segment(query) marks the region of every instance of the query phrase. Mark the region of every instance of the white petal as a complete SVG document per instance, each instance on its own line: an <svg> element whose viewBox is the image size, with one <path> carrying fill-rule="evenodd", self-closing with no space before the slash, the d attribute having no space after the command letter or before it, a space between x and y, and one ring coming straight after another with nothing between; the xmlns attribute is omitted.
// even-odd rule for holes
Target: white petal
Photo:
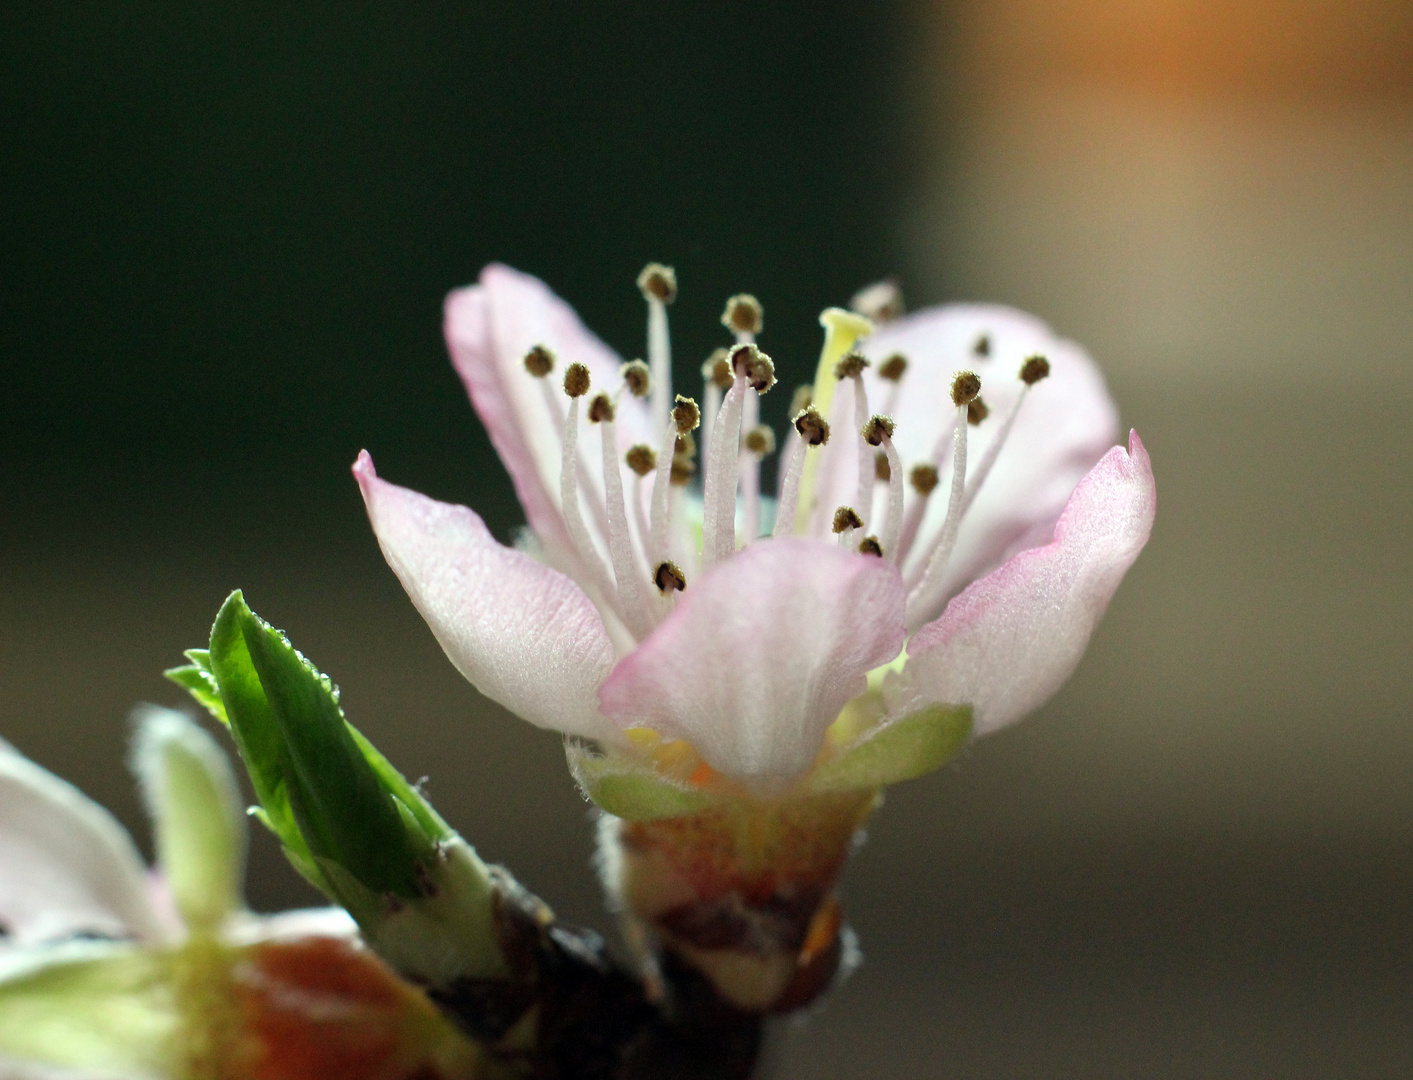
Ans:
<svg viewBox="0 0 1413 1080"><path fill-rule="evenodd" d="M151 899L146 871L129 835L107 811L73 787L0 742L0 917L12 943L22 945L81 934L161 940L169 935Z"/></svg>
<svg viewBox="0 0 1413 1080"><path fill-rule="evenodd" d="M1013 722L1044 703L1071 675L1120 580L1148 540L1155 512L1156 497L1150 459L1135 432L1128 451L1114 446L1075 489L1046 546L1024 551L955 597L940 618L919 630L909 643L909 658L902 675L884 684L891 716L903 716L935 703L972 706L974 733L983 735Z"/></svg>
<svg viewBox="0 0 1413 1080"><path fill-rule="evenodd" d="M479 517L467 508L443 503L378 479L371 458L364 451L354 468L374 530L387 560L454 665L482 693L536 726L589 737L622 741L618 731L598 712L596 689L612 668L615 654L601 617L585 593L568 577L521 552L497 543Z"/></svg>

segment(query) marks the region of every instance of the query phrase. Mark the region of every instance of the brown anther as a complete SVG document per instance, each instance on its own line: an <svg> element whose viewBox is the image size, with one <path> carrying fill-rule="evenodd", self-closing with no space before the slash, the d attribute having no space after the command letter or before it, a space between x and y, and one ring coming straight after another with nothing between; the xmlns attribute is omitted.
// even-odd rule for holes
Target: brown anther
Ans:
<svg viewBox="0 0 1413 1080"><path fill-rule="evenodd" d="M537 344L526 353L523 362L528 373L534 377L541 378L549 374L553 369L555 361L555 354L544 345Z"/></svg>
<svg viewBox="0 0 1413 1080"><path fill-rule="evenodd" d="M729 388L732 382L732 374L731 367L728 357L728 350L724 348L717 348L703 365L702 370L703 378L710 381L717 387L723 390Z"/></svg>
<svg viewBox="0 0 1413 1080"><path fill-rule="evenodd" d="M625 462L634 473L641 477L647 476L656 468L657 453L650 447L644 444L635 444L625 453Z"/></svg>
<svg viewBox="0 0 1413 1080"><path fill-rule="evenodd" d="M833 518L832 528L834 533L839 534L851 529L861 528L864 523L855 510L847 506L840 506L836 511Z"/></svg>
<svg viewBox="0 0 1413 1080"><path fill-rule="evenodd" d="M591 381L589 369L584 364L575 362L566 369L563 384L564 391L571 398L583 397L589 390Z"/></svg>
<svg viewBox="0 0 1413 1080"><path fill-rule="evenodd" d="M957 374L952 384L951 395L954 404L960 406L968 404L978 396L981 388L981 381L975 373L968 371L964 371Z"/></svg>
<svg viewBox="0 0 1413 1080"><path fill-rule="evenodd" d="M587 414L588 419L591 423L612 422L615 417L614 405L609 395L601 392L591 400Z"/></svg>
<svg viewBox="0 0 1413 1080"><path fill-rule="evenodd" d="M729 359L733 373L744 377L754 390L761 394L767 392L775 383L774 365L770 357L762 352L753 344L736 345L730 352Z"/></svg>
<svg viewBox="0 0 1413 1080"><path fill-rule="evenodd" d="M830 435L830 425L813 405L809 405L795 416L793 423L797 431L808 446L821 446L827 443Z"/></svg>
<svg viewBox="0 0 1413 1080"><path fill-rule="evenodd" d="M681 591L685 589L686 580L682 570L674 563L670 561L663 561L656 569L654 575L654 582L660 591L664 595L671 591Z"/></svg>
<svg viewBox="0 0 1413 1080"><path fill-rule="evenodd" d="M644 398L649 394L651 386L651 379L650 370L647 364L641 360L633 360L623 365L620 370L624 383L632 395L639 398Z"/></svg>
<svg viewBox="0 0 1413 1080"><path fill-rule="evenodd" d="M689 459L695 456L697 449L696 441L690 433L683 433L676 436L674 440L674 457L685 457Z"/></svg>
<svg viewBox="0 0 1413 1080"><path fill-rule="evenodd" d="M796 387L792 397L788 415L793 417L811 405L813 396L813 387L807 383Z"/></svg>
<svg viewBox="0 0 1413 1080"><path fill-rule="evenodd" d="M861 554L879 557L883 555L882 547L877 538L873 536L869 536L862 539L858 545L858 550Z"/></svg>
<svg viewBox="0 0 1413 1080"><path fill-rule="evenodd" d="M930 464L923 463L916 465L910 470L909 477L910 484L917 493L925 498L939 485L939 476L938 469Z"/></svg>
<svg viewBox="0 0 1413 1080"><path fill-rule="evenodd" d="M728 298L721 320L723 325L734 333L759 334L763 327L763 310L758 300L751 294L738 294Z"/></svg>
<svg viewBox="0 0 1413 1080"><path fill-rule="evenodd" d="M765 425L758 425L746 433L743 441L747 450L758 457L762 457L773 452L777 446L773 430Z"/></svg>
<svg viewBox="0 0 1413 1080"><path fill-rule="evenodd" d="M1040 355L1035 355L1025 359L1019 374L1020 379L1030 387L1047 377L1050 372L1050 365L1048 359Z"/></svg>
<svg viewBox="0 0 1413 1080"><path fill-rule="evenodd" d="M988 334L983 333L974 341L973 350L974 355L981 357L989 357L991 350L991 340Z"/></svg>
<svg viewBox="0 0 1413 1080"><path fill-rule="evenodd" d="M891 468L887 454L883 452L878 452L875 457L875 477L878 482L888 482L891 478Z"/></svg>
<svg viewBox="0 0 1413 1080"><path fill-rule="evenodd" d="M967 422L973 426L978 425L988 417L990 412L989 407L979 395L968 404Z"/></svg>
<svg viewBox="0 0 1413 1080"><path fill-rule="evenodd" d="M834 369L834 377L840 380L858 376L871 364L868 360L857 352L849 352L836 365Z"/></svg>
<svg viewBox="0 0 1413 1080"><path fill-rule="evenodd" d="M878 372L880 378L892 382L897 382L901 380L908 366L908 360L901 354L895 353L881 362Z"/></svg>
<svg viewBox="0 0 1413 1080"><path fill-rule="evenodd" d="M861 289L850 299L850 309L867 317L880 325L895 320L904 313L904 304L901 288L897 279L889 278Z"/></svg>
<svg viewBox="0 0 1413 1080"><path fill-rule="evenodd" d="M696 471L695 464L689 459L682 457L674 457L671 467L670 476L670 482L672 486L683 487L690 483Z"/></svg>
<svg viewBox="0 0 1413 1080"><path fill-rule="evenodd" d="M672 303L677 293L677 285L673 268L657 263L649 263L638 276L637 283L645 298L651 300L655 299L666 304Z"/></svg>
<svg viewBox="0 0 1413 1080"><path fill-rule="evenodd" d="M861 435L870 446L880 446L885 438L891 439L895 429L895 423L891 417L876 414L867 421L861 430Z"/></svg>
<svg viewBox="0 0 1413 1080"><path fill-rule="evenodd" d="M698 406L694 399L677 394L672 416L679 434L685 434L697 428L700 424L701 414Z"/></svg>

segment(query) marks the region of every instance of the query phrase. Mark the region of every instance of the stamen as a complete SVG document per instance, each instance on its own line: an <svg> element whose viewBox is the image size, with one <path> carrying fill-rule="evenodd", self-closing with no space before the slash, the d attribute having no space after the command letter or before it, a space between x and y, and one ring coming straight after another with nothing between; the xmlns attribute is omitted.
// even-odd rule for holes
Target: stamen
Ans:
<svg viewBox="0 0 1413 1080"><path fill-rule="evenodd" d="M794 417L812 404L812 395L813 389L812 385L805 384L796 387L792 397L788 415Z"/></svg>
<svg viewBox="0 0 1413 1080"><path fill-rule="evenodd" d="M1042 356L1037 355L1029 358L1022 365L1018 376L1024 385L976 469L967 487L963 511L969 508L985 482L1013 428L1021 407L1032 386L1047 377L1050 369L1048 360Z"/></svg>
<svg viewBox="0 0 1413 1080"><path fill-rule="evenodd" d="M652 379L652 413L655 426L660 429L666 426L672 390L670 341L666 308L676 297L677 285L673 269L658 263L649 263L638 276L638 285L648 304L648 358Z"/></svg>
<svg viewBox="0 0 1413 1080"><path fill-rule="evenodd" d="M904 492L902 464L891 436L892 426L890 421L887 434L882 437L883 454L878 457L886 469L888 488L881 542L884 553L891 563L900 564L901 550L900 543L902 531L904 506Z"/></svg>
<svg viewBox="0 0 1413 1080"><path fill-rule="evenodd" d="M886 483L890 480L892 470L885 452L880 451L875 454L875 481Z"/></svg>
<svg viewBox="0 0 1413 1080"><path fill-rule="evenodd" d="M645 607L639 579L640 569L635 558L625 510L623 486L617 456L616 428L612 403L606 394L598 394L591 404L589 414L591 422L595 422L595 411L602 426L602 452L603 476L608 518L609 551L629 630L640 639L650 631L653 622Z"/></svg>
<svg viewBox="0 0 1413 1080"><path fill-rule="evenodd" d="M794 426L805 442L811 447L826 445L830 435L830 425L813 405L809 405L795 416Z"/></svg>
<svg viewBox="0 0 1413 1080"><path fill-rule="evenodd" d="M929 464L919 464L912 469L909 474L909 482L916 492L923 498L928 497L939 484L939 474L936 466Z"/></svg>
<svg viewBox="0 0 1413 1080"><path fill-rule="evenodd" d="M896 278L889 278L866 287L857 292L850 300L850 309L869 318L880 325L896 320L903 314L905 309L900 285Z"/></svg>
<svg viewBox="0 0 1413 1080"><path fill-rule="evenodd" d="M564 391L572 400L586 395L590 387L591 378L589 370L584 364L575 362L571 364L566 370L563 382Z"/></svg>
<svg viewBox="0 0 1413 1080"><path fill-rule="evenodd" d="M890 416L874 415L861 427L861 436L868 445L875 447L882 445L886 439L890 439L895 431L895 423Z"/></svg>
<svg viewBox="0 0 1413 1080"><path fill-rule="evenodd" d="M834 375L836 380L857 377L870 366L870 361L860 354L855 352L849 352L834 366Z"/></svg>
<svg viewBox="0 0 1413 1080"><path fill-rule="evenodd" d="M907 508L897 547L897 560L900 566L909 554L926 513L928 498L939 484L938 466L930 463L923 463L914 466L909 475L909 483L917 496Z"/></svg>
<svg viewBox="0 0 1413 1080"><path fill-rule="evenodd" d="M878 557L882 557L884 552L882 546L876 536L866 536L858 545L858 551L862 554Z"/></svg>
<svg viewBox="0 0 1413 1080"><path fill-rule="evenodd" d="M857 354L851 354L844 358L836 368L836 372L842 372L841 377L852 378L854 385L854 422L859 431L861 440L858 444L858 456L855 505L863 514L871 515L874 478L873 452L868 439L868 421L863 420L870 415L866 389L861 374L869 362Z"/></svg>
<svg viewBox="0 0 1413 1080"><path fill-rule="evenodd" d="M884 380L895 383L900 382L908 367L908 360L901 353L894 353L880 363L878 370L879 377Z"/></svg>
<svg viewBox="0 0 1413 1080"><path fill-rule="evenodd" d="M973 426L979 426L990 414L990 408L979 395L968 404L967 422Z"/></svg>
<svg viewBox="0 0 1413 1080"><path fill-rule="evenodd" d="M991 340L988 334L982 333L975 341L973 347L973 354L979 357L989 357L991 350Z"/></svg>
<svg viewBox="0 0 1413 1080"><path fill-rule="evenodd" d="M951 393L952 399L958 410L954 436L953 473L947 513L942 529L934 545L921 580L909 594L909 604L926 601L943 579L955 544L964 509L967 448L967 408L980 392L980 380L973 372L963 371L955 377Z"/></svg>
<svg viewBox="0 0 1413 1080"><path fill-rule="evenodd" d="M794 533L796 525L796 510L802 472L808 448L826 445L829 435L829 425L814 407L807 405L798 412L793 422L794 434L790 439L782 469L779 500L773 535L777 537Z"/></svg>
<svg viewBox="0 0 1413 1080"><path fill-rule="evenodd" d="M534 378L542 378L548 375L553 369L555 361L555 354L545 346L537 344L528 351L524 358L524 365L528 373Z"/></svg>
<svg viewBox="0 0 1413 1080"><path fill-rule="evenodd" d="M672 591L681 591L685 589L686 581L685 576L680 568L670 560L665 560L657 566L654 575L654 581L660 592L664 595Z"/></svg>
<svg viewBox="0 0 1413 1080"><path fill-rule="evenodd" d="M651 378L649 366L641 360L633 360L621 366L620 373L625 385L634 397L641 398L648 396L651 386Z"/></svg>
<svg viewBox="0 0 1413 1080"><path fill-rule="evenodd" d="M591 400L587 414L588 420L592 423L612 423L615 418L615 411L613 401L607 393L600 392Z"/></svg>
<svg viewBox="0 0 1413 1080"><path fill-rule="evenodd" d="M571 399L565 420L560 479L562 512L572 544L583 563L592 583L623 620L625 625L630 625L623 608L622 600L587 530L579 503L578 476L577 433L580 398L587 392L589 381L588 369L581 364L572 364L566 373L566 391Z"/></svg>
<svg viewBox="0 0 1413 1080"><path fill-rule="evenodd" d="M735 355L757 350L748 344L733 350L733 367L735 378L725 397L713 431L705 468L703 503L703 567L707 568L730 557L735 552L735 513L740 433L745 397L750 387L745 362L735 363Z"/></svg>
<svg viewBox="0 0 1413 1080"><path fill-rule="evenodd" d="M758 458L768 455L776 450L776 442L774 431L766 425L758 425L747 433L744 438L744 444L747 450Z"/></svg>
<svg viewBox="0 0 1413 1080"><path fill-rule="evenodd" d="M852 507L841 506L835 510L832 525L832 531L836 534L842 534L850 530L863 527L863 521Z"/></svg>
<svg viewBox="0 0 1413 1080"><path fill-rule="evenodd" d="M651 542L649 548L649 561L660 562L667 557L670 526L670 486L675 478L677 467L675 448L678 438L694 429L700 423L700 412L694 400L679 395L664 433L662 446L657 456L651 507Z"/></svg>
<svg viewBox="0 0 1413 1080"><path fill-rule="evenodd" d="M638 477L645 477L655 469L657 457L656 452L650 447L645 444L635 444L625 453L625 463Z"/></svg>
<svg viewBox="0 0 1413 1080"><path fill-rule="evenodd" d="M752 295L743 293L732 296L727 301L721 320L724 326L738 337L738 342L745 343L753 340L763 329L763 310L758 300Z"/></svg>
<svg viewBox="0 0 1413 1080"><path fill-rule="evenodd" d="M821 416L829 416L837 380L833 376L834 365L851 349L858 339L872 332L874 325L871 320L856 313L837 308L829 308L820 314L820 322L825 331L825 338L818 363L811 401ZM806 457L796 512L796 529L802 531L807 527L809 515L814 503L814 482L819 466L820 454Z"/></svg>
<svg viewBox="0 0 1413 1080"><path fill-rule="evenodd" d="M724 348L717 348L702 366L702 372L704 383L704 397L703 436L709 443L710 435L720 408L723 393L731 385L732 377L728 356L728 351Z"/></svg>

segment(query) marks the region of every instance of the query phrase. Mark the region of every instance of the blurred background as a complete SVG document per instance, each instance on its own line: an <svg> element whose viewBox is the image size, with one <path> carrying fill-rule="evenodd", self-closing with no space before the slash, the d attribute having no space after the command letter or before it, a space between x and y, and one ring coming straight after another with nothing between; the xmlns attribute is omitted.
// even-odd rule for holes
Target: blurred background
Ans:
<svg viewBox="0 0 1413 1080"><path fill-rule="evenodd" d="M675 263L683 291L673 311L676 352L694 364L722 339L715 321L726 295L749 289L766 305L764 345L795 383L813 368L819 309L886 273L899 273L913 307L958 298L1000 300L1033 310L1092 350L1153 455L1160 493L1158 526L1074 679L1037 717L978 745L942 774L893 790L844 886L868 962L822 1010L778 1033L773 1077L1395 1077L1413 1073L1413 438L1413 7L1404 0L954 0L948 3L462 5L46 4L16 0L3 16L0 325L0 733L144 829L124 761L128 711L137 701L180 702L159 673L205 639L219 601L235 586L341 684L347 712L489 857L506 863L569 918L604 926L592 874L589 813L565 772L559 742L490 706L456 676L382 562L347 467L366 446L387 478L478 509L502 538L521 521L508 484L444 357L441 297L495 258L541 275L623 354L643 351L636 271L650 258ZM262 909L314 901L263 836L255 838L249 896Z"/></svg>

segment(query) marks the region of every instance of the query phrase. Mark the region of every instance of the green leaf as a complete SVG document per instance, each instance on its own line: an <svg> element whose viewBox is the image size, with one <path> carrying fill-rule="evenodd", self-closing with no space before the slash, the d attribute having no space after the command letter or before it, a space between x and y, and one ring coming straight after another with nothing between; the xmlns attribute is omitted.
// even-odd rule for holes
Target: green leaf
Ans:
<svg viewBox="0 0 1413 1080"><path fill-rule="evenodd" d="M189 665L170 669L163 673L166 678L187 690L197 702L222 724L229 726L229 721L214 672L211 668L209 650L186 650L185 655L193 662Z"/></svg>
<svg viewBox="0 0 1413 1080"><path fill-rule="evenodd" d="M971 733L971 710L969 706L936 705L878 727L848 746L835 758L814 771L806 780L807 791L818 792L877 789L930 773L952 759L966 745Z"/></svg>

